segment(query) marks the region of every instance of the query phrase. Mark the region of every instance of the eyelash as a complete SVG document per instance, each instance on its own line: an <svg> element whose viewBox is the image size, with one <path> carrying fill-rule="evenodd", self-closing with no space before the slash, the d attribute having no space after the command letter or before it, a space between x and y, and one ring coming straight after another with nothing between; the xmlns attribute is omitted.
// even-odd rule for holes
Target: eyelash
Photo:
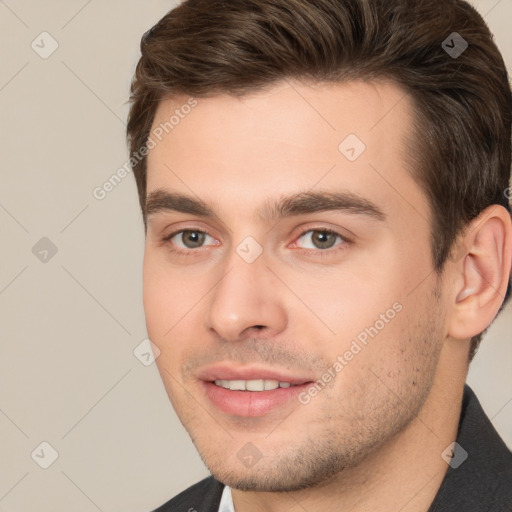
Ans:
<svg viewBox="0 0 512 512"><path fill-rule="evenodd" d="M347 245L352 243L350 240L336 231L328 228L308 228L304 228L296 238L297 240L304 236L308 232L330 234L337 236L343 242L331 248L325 249L302 249L307 255L311 255L315 257L322 257L326 254L332 254L345 249ZM189 232L199 233L211 236L208 232L200 229L188 228L175 231L166 236L161 239L162 243L169 245L170 240L180 233ZM177 254L189 256L191 255L198 256L202 253L201 249L204 247L200 247L196 249L181 250L183 249L170 248L170 251Z"/></svg>

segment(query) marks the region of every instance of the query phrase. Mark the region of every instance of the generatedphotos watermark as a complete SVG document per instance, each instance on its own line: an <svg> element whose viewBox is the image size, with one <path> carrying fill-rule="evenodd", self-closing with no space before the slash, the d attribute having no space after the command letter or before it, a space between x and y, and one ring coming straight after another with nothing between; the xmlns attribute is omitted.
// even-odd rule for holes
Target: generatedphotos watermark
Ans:
<svg viewBox="0 0 512 512"><path fill-rule="evenodd" d="M306 405L329 383L348 365L350 361L366 347L370 339L373 339L402 311L403 307L401 303L396 302L384 313L380 314L378 319L371 326L367 327L356 336L352 341L349 349L344 352L343 355L338 355L335 362L323 373L321 377L306 390L302 392L298 395L298 399L301 404Z"/></svg>
<svg viewBox="0 0 512 512"><path fill-rule="evenodd" d="M95 199L99 200L103 200L126 176L132 172L133 167L140 163L157 144L162 141L164 134L170 133L192 110L198 103L196 99L191 96L186 103L175 109L174 113L166 122L162 123L153 129L148 137L146 144L136 152L114 173L100 186L95 187L92 192Z"/></svg>

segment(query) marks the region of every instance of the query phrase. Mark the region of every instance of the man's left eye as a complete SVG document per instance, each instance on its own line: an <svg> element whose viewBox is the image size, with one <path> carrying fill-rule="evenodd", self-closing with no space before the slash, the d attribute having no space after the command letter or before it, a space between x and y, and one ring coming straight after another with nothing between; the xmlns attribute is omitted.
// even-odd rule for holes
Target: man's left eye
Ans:
<svg viewBox="0 0 512 512"><path fill-rule="evenodd" d="M309 230L300 235L297 240L306 239L306 245L301 247L307 249L329 249L338 245L346 241L339 233L334 231L322 229L323 230ZM341 242L336 243L338 239Z"/></svg>

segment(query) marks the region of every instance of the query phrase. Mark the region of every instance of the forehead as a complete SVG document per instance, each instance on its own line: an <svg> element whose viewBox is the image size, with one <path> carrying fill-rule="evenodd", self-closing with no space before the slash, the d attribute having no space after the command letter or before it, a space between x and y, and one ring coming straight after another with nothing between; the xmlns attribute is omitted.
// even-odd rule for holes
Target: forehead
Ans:
<svg viewBox="0 0 512 512"><path fill-rule="evenodd" d="M413 133L412 101L407 93L393 83L356 81L339 84L306 84L295 81L283 81L266 90L240 97L221 95L207 98L173 97L161 102L156 112L151 134L154 144L148 156L147 194L160 188L196 195L216 203L222 198L231 198L229 205L246 209L255 208L270 196L314 189L342 189L367 196L389 208L423 210L425 214L428 208L424 194L411 177L405 158L406 143Z"/></svg>

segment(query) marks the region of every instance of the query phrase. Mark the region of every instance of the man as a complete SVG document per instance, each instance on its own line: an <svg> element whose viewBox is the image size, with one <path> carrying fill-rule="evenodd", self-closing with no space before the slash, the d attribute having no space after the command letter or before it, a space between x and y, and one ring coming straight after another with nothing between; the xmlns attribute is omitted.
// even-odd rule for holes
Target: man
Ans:
<svg viewBox="0 0 512 512"><path fill-rule="evenodd" d="M212 475L160 507L157 511L461 511L512 511L512 456L465 383L468 367L483 333L506 302L512 259L512 226L509 204L511 95L504 63L482 18L465 1L392 0L187 0L169 13L144 36L132 91L128 136L146 230L144 270L144 304L149 337L161 352L156 361L170 400Z"/></svg>

